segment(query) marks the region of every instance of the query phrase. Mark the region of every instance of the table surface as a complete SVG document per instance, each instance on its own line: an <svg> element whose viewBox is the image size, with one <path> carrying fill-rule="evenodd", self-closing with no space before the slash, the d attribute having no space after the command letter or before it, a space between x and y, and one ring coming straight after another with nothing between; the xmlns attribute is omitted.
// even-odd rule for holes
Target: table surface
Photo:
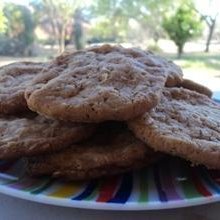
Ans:
<svg viewBox="0 0 220 220"><path fill-rule="evenodd" d="M81 220L85 219L108 220L112 219L117 220L117 219L124 220L124 219L128 220L133 219L137 220L141 219L148 220L156 219L165 220L173 220L171 219L180 220L193 220L197 219L202 220L215 220L219 219L220 207L220 202L206 205L184 208L166 210L154 211L109 211L89 210L72 208L52 206L33 202L11 197L6 195L0 194L0 220L15 220L19 219L26 220L51 220L74 219ZM214 89L214 97L220 99L220 90Z"/></svg>
<svg viewBox="0 0 220 220"><path fill-rule="evenodd" d="M164 220L173 220L171 219L180 220L198 220L215 220L219 219L220 207L220 203L216 203L205 205L186 208L172 209L168 210L152 211L111 211L89 210L72 208L52 206L33 202L11 197L0 194L0 220L15 220L19 219L26 220L52 220L73 219L82 220L86 219L93 220L93 219L100 220L108 220L112 219L116 220L120 219L121 220L149 220L157 219Z"/></svg>

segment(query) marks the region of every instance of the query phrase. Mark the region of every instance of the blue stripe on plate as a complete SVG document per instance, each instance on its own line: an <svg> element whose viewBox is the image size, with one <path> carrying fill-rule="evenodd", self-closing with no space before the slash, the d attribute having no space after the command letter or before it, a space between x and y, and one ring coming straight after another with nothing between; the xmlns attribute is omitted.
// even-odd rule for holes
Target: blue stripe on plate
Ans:
<svg viewBox="0 0 220 220"><path fill-rule="evenodd" d="M133 185L133 181L132 174L124 174L123 177L121 184L119 188L114 197L110 200L107 202L114 203L125 203L129 198L131 194Z"/></svg>

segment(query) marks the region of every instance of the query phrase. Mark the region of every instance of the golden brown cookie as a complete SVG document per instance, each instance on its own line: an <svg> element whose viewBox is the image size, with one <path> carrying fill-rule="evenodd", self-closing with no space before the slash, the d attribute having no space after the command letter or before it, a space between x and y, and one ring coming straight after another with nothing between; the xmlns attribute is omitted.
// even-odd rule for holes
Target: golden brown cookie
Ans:
<svg viewBox="0 0 220 220"><path fill-rule="evenodd" d="M210 168L220 169L220 106L206 96L183 88L167 88L164 89L160 104L149 113L146 113L142 116L128 123L130 128L135 134L139 138L155 150L160 151L179 156L190 161L194 164L202 164Z"/></svg>
<svg viewBox="0 0 220 220"><path fill-rule="evenodd" d="M41 116L16 118L14 117L0 118L0 159L12 159L19 158L24 156L28 156L40 154L47 152L53 152L61 149L66 147L71 144L82 140L88 137L92 134L95 129L94 125L86 124L88 125L81 124L77 124L65 122L61 122L54 120L47 119Z"/></svg>
<svg viewBox="0 0 220 220"><path fill-rule="evenodd" d="M35 79L32 85L27 88L25 95L29 108L33 110L49 117L64 120L70 120L76 122L100 122L108 120L116 120L121 121L136 117L156 106L160 98L160 93L170 72L171 73L181 71L173 63L147 52L132 48L128 49L118 46L103 45L103 46L91 48L72 53L66 53L58 57L52 64L61 70L58 70L45 72Z"/></svg>
<svg viewBox="0 0 220 220"><path fill-rule="evenodd" d="M26 101L24 97L24 92L26 88L30 83L37 73L39 73L43 71L47 64L40 63L26 62L16 62L18 63L14 63L4 66L3 65L0 69L0 114L17 114L17 113L29 111Z"/></svg>
<svg viewBox="0 0 220 220"><path fill-rule="evenodd" d="M195 91L199 93L203 94L211 98L213 93L212 92L210 89L205 86L200 84L188 79L183 79L183 80L178 86L178 87L182 87L190 90Z"/></svg>
<svg viewBox="0 0 220 220"><path fill-rule="evenodd" d="M54 177L61 177L62 179L75 180L81 180L97 178L104 176L108 176L129 171L146 166L159 159L159 154L150 149L147 145L135 138L132 133L127 130L127 128L121 127L119 130L117 124L112 126L106 125L99 129L95 136L82 143L72 145L71 147L56 153L48 155L39 156L31 158L27 158L27 172L31 175L35 176L46 175L50 175Z"/></svg>
<svg viewBox="0 0 220 220"><path fill-rule="evenodd" d="M172 65L170 67L168 71L168 75L165 85L167 87L174 87L182 83L183 79L183 74L181 68L173 63L171 62L173 61L169 61Z"/></svg>

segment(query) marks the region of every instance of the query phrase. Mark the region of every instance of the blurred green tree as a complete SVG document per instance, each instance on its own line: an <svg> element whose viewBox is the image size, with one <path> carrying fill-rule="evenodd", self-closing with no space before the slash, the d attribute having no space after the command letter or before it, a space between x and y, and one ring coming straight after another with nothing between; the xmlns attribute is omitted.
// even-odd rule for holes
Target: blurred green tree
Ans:
<svg viewBox="0 0 220 220"><path fill-rule="evenodd" d="M164 19L163 26L170 38L170 39L174 41L178 49L178 57L180 58L183 52L183 49L186 42L191 39L200 36L202 32L202 23L199 17L195 11L194 11L192 6L188 5L182 5L176 10L175 14Z"/></svg>
<svg viewBox="0 0 220 220"><path fill-rule="evenodd" d="M168 11L172 11L174 7L176 8L179 4L180 0L174 2L170 0L96 0L92 6L92 13L96 21L92 31L92 34L98 37L115 39L119 39L119 40L127 38L128 35L131 30L129 26L129 20L133 19L140 24L143 30L148 31L149 36L153 38L157 42L160 37L164 35L164 30L162 27L162 22L165 15Z"/></svg>
<svg viewBox="0 0 220 220"><path fill-rule="evenodd" d="M5 31L5 38L7 38L9 42L10 40L12 45L13 43L15 52L24 54L25 53L31 53L31 46L34 41L34 35L35 23L32 16L31 11L26 7L22 5L17 5L12 3L8 3L4 5L4 7L3 11L7 20L7 28Z"/></svg>
<svg viewBox="0 0 220 220"><path fill-rule="evenodd" d="M4 12L8 22L8 26L7 30L6 35L12 38L18 38L23 41L24 41L27 46L29 46L32 42L33 44L34 36L34 31L35 25L30 11L27 7L10 3L6 4L4 8Z"/></svg>
<svg viewBox="0 0 220 220"><path fill-rule="evenodd" d="M3 9L3 4L0 3L0 33L4 33L6 31L7 27L7 20L4 14Z"/></svg>
<svg viewBox="0 0 220 220"><path fill-rule="evenodd" d="M137 0L136 3L136 8L137 6L135 17L141 24L144 29L148 29L149 34L153 39L156 44L157 44L158 40L165 35L164 32L164 28L163 30L162 24L166 14L170 13L170 11L173 11L180 4L180 0L173 1L171 0Z"/></svg>
<svg viewBox="0 0 220 220"><path fill-rule="evenodd" d="M93 29L91 31L93 36L99 38L107 38L115 40L118 39L124 39L128 30L128 21L131 16L130 13L133 12L129 9L131 9L133 5L133 1L129 0L126 1L122 0L121 1L117 0L95 0L94 2L93 0L93 4L91 7L92 14L95 25L93 25ZM133 8L134 12L135 8Z"/></svg>

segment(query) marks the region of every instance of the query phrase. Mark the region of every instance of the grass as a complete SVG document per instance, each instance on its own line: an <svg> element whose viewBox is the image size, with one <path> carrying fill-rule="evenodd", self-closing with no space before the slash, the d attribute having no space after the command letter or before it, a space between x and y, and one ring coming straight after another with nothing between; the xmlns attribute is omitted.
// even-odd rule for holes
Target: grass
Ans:
<svg viewBox="0 0 220 220"><path fill-rule="evenodd" d="M177 59L175 55L171 54L162 54L171 59L177 64L182 67L183 71L189 74L198 74L203 74L212 77L220 77L220 52L218 53L211 53L198 52L194 53L186 53L180 58L182 59Z"/></svg>

